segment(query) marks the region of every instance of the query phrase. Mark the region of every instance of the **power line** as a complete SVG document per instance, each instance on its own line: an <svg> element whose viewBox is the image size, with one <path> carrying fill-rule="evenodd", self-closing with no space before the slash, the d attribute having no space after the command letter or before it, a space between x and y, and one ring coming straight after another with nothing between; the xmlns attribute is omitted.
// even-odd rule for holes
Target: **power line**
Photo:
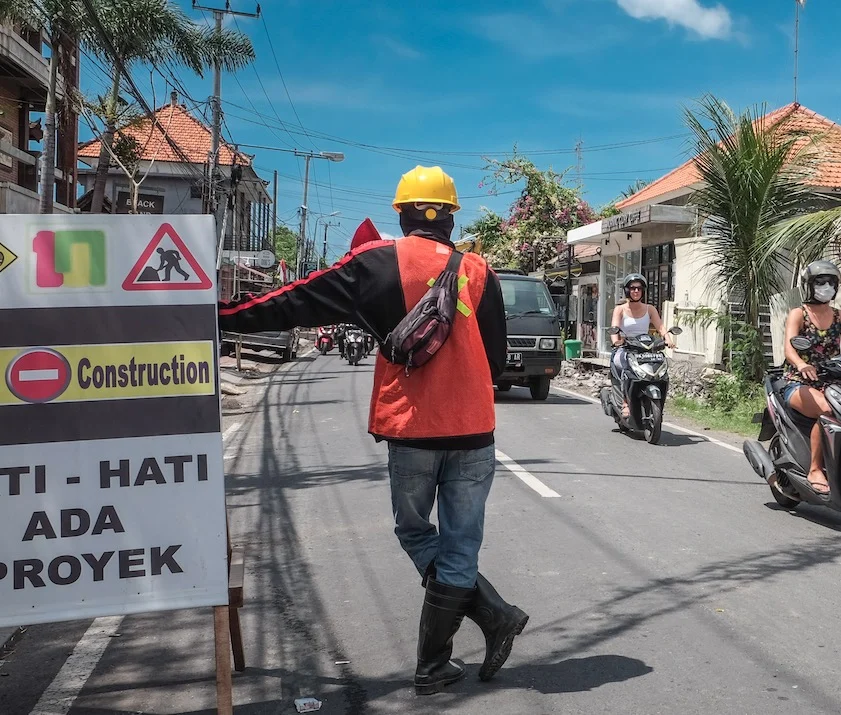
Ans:
<svg viewBox="0 0 841 715"><path fill-rule="evenodd" d="M318 149L302 123L290 94L282 72L266 22L265 15L262 18L263 25L269 44L270 49L281 81L285 91L288 100L299 126L301 127L316 152Z"/></svg>

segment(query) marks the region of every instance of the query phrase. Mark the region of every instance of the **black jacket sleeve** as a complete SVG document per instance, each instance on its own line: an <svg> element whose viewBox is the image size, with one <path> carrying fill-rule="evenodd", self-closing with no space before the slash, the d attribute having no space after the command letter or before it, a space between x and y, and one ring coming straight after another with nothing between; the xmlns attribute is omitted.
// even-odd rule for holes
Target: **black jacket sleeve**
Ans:
<svg viewBox="0 0 841 715"><path fill-rule="evenodd" d="M228 303L219 303L219 326L222 331L250 333L272 330L287 330L296 327L314 327L344 322L356 324L373 333L380 341L405 314L405 310L394 244L385 242L375 247L365 247L343 259L334 266L311 277L260 296L247 297Z"/></svg>
<svg viewBox="0 0 841 715"><path fill-rule="evenodd" d="M477 310L476 315L491 372L492 378L496 379L504 370L507 357L507 331L504 307L499 277L488 267L486 282L483 295Z"/></svg>

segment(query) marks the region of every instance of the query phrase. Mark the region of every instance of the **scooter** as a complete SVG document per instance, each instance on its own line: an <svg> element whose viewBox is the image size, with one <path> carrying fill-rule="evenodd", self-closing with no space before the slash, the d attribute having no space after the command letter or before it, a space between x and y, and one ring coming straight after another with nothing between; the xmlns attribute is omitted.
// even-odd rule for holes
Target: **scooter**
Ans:
<svg viewBox="0 0 841 715"><path fill-rule="evenodd" d="M767 405L764 411L755 415L754 422L762 423L758 440L746 440L743 445L743 451L754 471L769 484L774 500L785 509L794 509L802 502L827 507L841 511L841 407L841 384L829 384L823 392L832 410L831 414L819 417L825 472L830 488L830 494L817 493L808 482L808 474L811 461L810 433L816 421L794 410L783 398L782 391L787 385L782 368L768 370L764 383ZM815 366L821 380L841 382L841 355ZM807 351L811 346L810 340L803 336L795 336L790 342L797 351ZM767 450L761 443L769 440Z"/></svg>
<svg viewBox="0 0 841 715"><path fill-rule="evenodd" d="M363 331L358 328L350 328L346 331L345 338L345 351L349 364L354 366L358 364L364 355L365 349L365 339Z"/></svg>
<svg viewBox="0 0 841 715"><path fill-rule="evenodd" d="M616 326L607 331L612 335L620 335L623 339L623 347L627 350L628 364L628 373L624 380L615 368L612 358L610 367L611 387L602 388L600 395L601 405L606 415L613 418L623 432L642 433L649 444L657 444L660 438L663 412L669 380L668 365L664 352L666 345L665 339L649 335L627 336ZM682 328L674 327L668 331L677 336L682 333ZM622 414L623 402L627 402L629 413L627 417Z"/></svg>
<svg viewBox="0 0 841 715"><path fill-rule="evenodd" d="M365 332L365 357L369 356L373 351L376 345L375 338L371 333Z"/></svg>
<svg viewBox="0 0 841 715"><path fill-rule="evenodd" d="M322 326L318 328L316 340L316 345L322 355L326 355L333 348L335 340L335 326Z"/></svg>

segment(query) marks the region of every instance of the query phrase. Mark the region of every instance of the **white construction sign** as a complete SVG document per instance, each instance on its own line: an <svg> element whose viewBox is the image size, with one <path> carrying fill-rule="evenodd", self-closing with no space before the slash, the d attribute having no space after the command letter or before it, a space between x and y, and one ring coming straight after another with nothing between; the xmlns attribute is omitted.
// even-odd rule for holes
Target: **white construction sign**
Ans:
<svg viewBox="0 0 841 715"><path fill-rule="evenodd" d="M225 501L218 382L214 223L208 216L9 216L0 217L0 534L0 627L228 603Z"/></svg>

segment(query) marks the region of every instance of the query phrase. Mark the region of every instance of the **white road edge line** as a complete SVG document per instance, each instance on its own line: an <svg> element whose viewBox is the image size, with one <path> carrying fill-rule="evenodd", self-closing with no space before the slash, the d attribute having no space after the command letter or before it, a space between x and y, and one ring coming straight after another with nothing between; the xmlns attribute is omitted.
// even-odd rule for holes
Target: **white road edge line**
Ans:
<svg viewBox="0 0 841 715"><path fill-rule="evenodd" d="M86 683L110 642L110 637L116 633L123 620L123 616L95 618L52 682L44 692L30 715L67 715L79 693Z"/></svg>
<svg viewBox="0 0 841 715"><path fill-rule="evenodd" d="M102 656L110 641L110 637L117 632L125 616L97 617L91 624L49 686L43 693L30 715L67 715ZM223 443L241 427L241 423L232 423L222 435Z"/></svg>
<svg viewBox="0 0 841 715"><path fill-rule="evenodd" d="M662 425L689 435L698 437L706 441L738 454L743 455L742 449L696 431L668 422L664 421ZM601 406L601 401L585 395L566 389L553 386L551 388L553 392L581 399Z"/></svg>
<svg viewBox="0 0 841 715"><path fill-rule="evenodd" d="M497 449L495 452L496 460L542 497L547 498L559 498L561 495L548 487L504 453Z"/></svg>
<svg viewBox="0 0 841 715"><path fill-rule="evenodd" d="M233 435L238 431L242 424L238 422L234 422L224 432L222 436L223 444ZM223 456L223 459L231 459L235 456L233 452L226 451Z"/></svg>

